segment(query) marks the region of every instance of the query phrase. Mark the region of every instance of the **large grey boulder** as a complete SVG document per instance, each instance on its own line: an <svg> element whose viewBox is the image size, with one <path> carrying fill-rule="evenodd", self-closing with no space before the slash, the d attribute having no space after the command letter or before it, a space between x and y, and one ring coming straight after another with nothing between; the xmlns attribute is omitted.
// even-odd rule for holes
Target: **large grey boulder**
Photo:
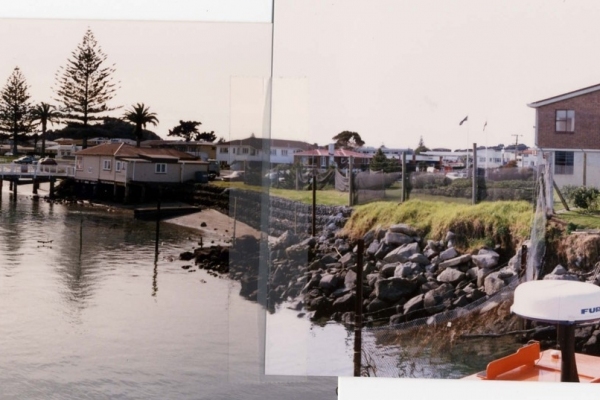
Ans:
<svg viewBox="0 0 600 400"><path fill-rule="evenodd" d="M493 251L489 250L481 251L480 249L479 254L472 256L472 260L474 264L480 268L489 268L487 269L495 268L498 264L499 254Z"/></svg>
<svg viewBox="0 0 600 400"><path fill-rule="evenodd" d="M354 271L350 270L348 270L344 279L344 284L345 288L351 289L355 287L356 287L356 281L357 275Z"/></svg>
<svg viewBox="0 0 600 400"><path fill-rule="evenodd" d="M459 255L455 248L453 247L449 247L449 248L441 252L438 257L438 262L442 262L456 257Z"/></svg>
<svg viewBox="0 0 600 400"><path fill-rule="evenodd" d="M289 259L296 260L308 260L308 256L309 252L310 249L308 245L301 244L298 244L287 247L285 251L286 255Z"/></svg>
<svg viewBox="0 0 600 400"><path fill-rule="evenodd" d="M413 242L413 238L404 234L388 231L385 236L384 238L384 242L389 245L394 247L399 246Z"/></svg>
<svg viewBox="0 0 600 400"><path fill-rule="evenodd" d="M333 291L339 287L341 283L341 277L340 279L337 275L331 274L326 274L321 277L321 278L319 282L319 287L325 290Z"/></svg>
<svg viewBox="0 0 600 400"><path fill-rule="evenodd" d="M390 232L399 233L409 236L416 236L417 234L416 230L410 226L406 224L396 224L391 226L390 226L389 230Z"/></svg>
<svg viewBox="0 0 600 400"><path fill-rule="evenodd" d="M412 269L410 264L409 263L405 263L403 264L398 264L395 269L394 275L392 276L406 278L412 275Z"/></svg>
<svg viewBox="0 0 600 400"><path fill-rule="evenodd" d="M464 254L466 255L459 256L440 262L438 266L439 269L442 269L450 267L458 266L458 265L466 263L470 261L472 256L469 254Z"/></svg>
<svg viewBox="0 0 600 400"><path fill-rule="evenodd" d="M394 303L402 298L413 294L416 288L416 284L413 282L403 278L393 277L391 278L378 280L375 285L375 294L378 299L391 303Z"/></svg>
<svg viewBox="0 0 600 400"><path fill-rule="evenodd" d="M351 311L355 309L355 302L356 300L354 292L350 292L338 298L333 302L332 307L333 311L338 312L346 312Z"/></svg>
<svg viewBox="0 0 600 400"><path fill-rule="evenodd" d="M465 279L466 274L457 269L451 268L447 268L438 275L437 279L439 282L455 284Z"/></svg>
<svg viewBox="0 0 600 400"><path fill-rule="evenodd" d="M401 264L399 263L389 263L391 264L386 264L382 266L380 272L381 276L385 278L389 278L395 276L395 272L396 268Z"/></svg>
<svg viewBox="0 0 600 400"><path fill-rule="evenodd" d="M275 249L281 249L286 248L296 243L298 243L298 238L295 234L290 231L284 231L278 238L273 241L272 248Z"/></svg>
<svg viewBox="0 0 600 400"><path fill-rule="evenodd" d="M404 314L406 314L417 311L423 308L424 301L424 294L420 294L420 295L414 297L409 300L404 304L403 309Z"/></svg>
<svg viewBox="0 0 600 400"><path fill-rule="evenodd" d="M559 280L578 281L581 279L575 274L571 273L565 268L559 264L554 269L551 273L544 276L543 280Z"/></svg>
<svg viewBox="0 0 600 400"><path fill-rule="evenodd" d="M369 303L366 307L366 308L369 313L373 313L384 310L385 309L390 307L388 303L378 298L376 298L369 302Z"/></svg>
<svg viewBox="0 0 600 400"><path fill-rule="evenodd" d="M389 263L396 262L406 262L411 255L419 253L419 247L418 243L414 242L412 243L406 244L391 251L383 258L384 261Z"/></svg>
<svg viewBox="0 0 600 400"><path fill-rule="evenodd" d="M339 261L343 267L347 267L356 263L356 254L350 252L345 254L339 259Z"/></svg>
<svg viewBox="0 0 600 400"><path fill-rule="evenodd" d="M375 256L380 246L380 242L377 240L373 240L368 246L366 250L366 253L370 256Z"/></svg>
<svg viewBox="0 0 600 400"><path fill-rule="evenodd" d="M500 278L500 272L498 271L492 273L485 277L484 284L484 290L487 295L491 295L497 292L506 286L504 279Z"/></svg>
<svg viewBox="0 0 600 400"><path fill-rule="evenodd" d="M416 253L408 257L408 261L415 263L420 264L425 266L430 264L429 259L424 255L420 253Z"/></svg>

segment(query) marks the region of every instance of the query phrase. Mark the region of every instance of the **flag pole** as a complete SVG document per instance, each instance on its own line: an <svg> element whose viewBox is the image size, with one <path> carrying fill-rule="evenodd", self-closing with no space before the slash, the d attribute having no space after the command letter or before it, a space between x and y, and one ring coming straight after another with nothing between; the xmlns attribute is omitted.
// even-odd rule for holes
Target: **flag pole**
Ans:
<svg viewBox="0 0 600 400"><path fill-rule="evenodd" d="M467 158L467 166L466 164L467 172L467 178L470 170L469 165L469 135L470 125L470 121L467 119Z"/></svg>

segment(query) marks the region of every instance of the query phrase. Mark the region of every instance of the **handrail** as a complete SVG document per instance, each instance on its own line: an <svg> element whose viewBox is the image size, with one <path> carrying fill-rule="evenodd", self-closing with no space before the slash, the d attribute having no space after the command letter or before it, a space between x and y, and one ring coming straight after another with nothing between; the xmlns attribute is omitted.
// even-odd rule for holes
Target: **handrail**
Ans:
<svg viewBox="0 0 600 400"><path fill-rule="evenodd" d="M9 164L0 164L0 178L9 177L26 177L30 178L43 177L73 177L75 174L75 167L71 165L62 165L60 164L56 165L28 164L18 164L13 163Z"/></svg>

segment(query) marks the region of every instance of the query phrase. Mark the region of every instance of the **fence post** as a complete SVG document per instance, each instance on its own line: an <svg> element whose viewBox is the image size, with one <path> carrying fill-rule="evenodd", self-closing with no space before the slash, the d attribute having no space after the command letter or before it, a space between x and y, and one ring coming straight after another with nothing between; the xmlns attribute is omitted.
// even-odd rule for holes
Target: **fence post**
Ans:
<svg viewBox="0 0 600 400"><path fill-rule="evenodd" d="M363 289L362 285L363 279L362 277L363 273L363 263L364 241L363 239L359 239L357 245L356 281L356 291L355 314L355 323L354 332L355 336L354 347L354 376L359 378L361 371L362 345L362 317Z"/></svg>
<svg viewBox="0 0 600 400"><path fill-rule="evenodd" d="M473 205L477 204L478 199L478 195L477 190L478 190L477 183L477 144L473 142L473 158L472 179L472 203Z"/></svg>
<svg viewBox="0 0 600 400"><path fill-rule="evenodd" d="M312 188L312 226L311 233L313 237L316 236L316 172L314 164L313 166Z"/></svg>
<svg viewBox="0 0 600 400"><path fill-rule="evenodd" d="M351 156L349 157L348 168L349 189L349 205L351 208L354 204L354 198L353 193L354 195L353 172L352 174L353 166L353 160Z"/></svg>
<svg viewBox="0 0 600 400"><path fill-rule="evenodd" d="M406 200L407 189L406 186L407 181L406 164L406 155L403 151L401 156L402 160L401 164L402 168L402 186L401 197L401 201L403 204Z"/></svg>

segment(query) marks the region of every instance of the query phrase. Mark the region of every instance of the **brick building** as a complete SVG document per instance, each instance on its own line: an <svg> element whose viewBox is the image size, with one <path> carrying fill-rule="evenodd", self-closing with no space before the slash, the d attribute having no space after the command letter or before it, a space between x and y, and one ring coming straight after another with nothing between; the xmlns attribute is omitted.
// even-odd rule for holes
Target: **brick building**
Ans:
<svg viewBox="0 0 600 400"><path fill-rule="evenodd" d="M554 167L554 179L559 186L570 185L583 185L600 187L600 84L599 84L528 104L528 106L536 109L535 138L535 145L551 157Z"/></svg>

